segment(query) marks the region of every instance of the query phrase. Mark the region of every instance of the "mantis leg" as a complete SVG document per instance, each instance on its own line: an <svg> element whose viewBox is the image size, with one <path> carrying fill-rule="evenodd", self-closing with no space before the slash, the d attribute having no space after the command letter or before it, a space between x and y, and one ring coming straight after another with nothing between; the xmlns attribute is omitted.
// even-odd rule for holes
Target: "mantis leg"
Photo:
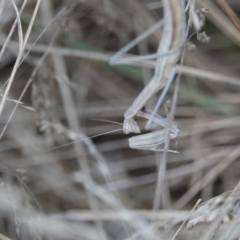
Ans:
<svg viewBox="0 0 240 240"><path fill-rule="evenodd" d="M168 119L164 118L157 114L156 113L152 121L161 126L165 128L167 128L169 127L169 123ZM141 117L143 117L149 120L150 119L151 119L153 115L153 111L151 109L144 107L137 115ZM173 122L171 126L170 127L170 131L176 134L176 136L179 132L179 130L174 122Z"/></svg>
<svg viewBox="0 0 240 240"><path fill-rule="evenodd" d="M145 87L142 91L137 97L134 101L132 105L128 108L124 115L125 120L124 118L123 129L124 133L127 134L131 132L136 133L140 133L140 130L137 124L134 119L134 116L136 116L140 110L144 107L147 101L160 89L165 85L164 81L162 81L163 79L155 77L153 77L153 78Z"/></svg>
<svg viewBox="0 0 240 240"><path fill-rule="evenodd" d="M129 144L130 148L142 150L157 150L157 147L162 144L166 141L166 129L162 129L154 132L141 135L133 137L129 139ZM176 138L176 135L174 134L170 134L170 139L172 139Z"/></svg>
<svg viewBox="0 0 240 240"><path fill-rule="evenodd" d="M177 71L177 69L173 68L167 81L164 81L164 79L159 80L157 79L153 79L150 81L139 95L125 113L124 117L125 117L123 128L124 133L127 134L131 132L136 133L140 133L140 130L135 120L134 121L134 116L137 115L141 114L141 109L143 109L145 105L147 100L153 96L157 91L163 87L164 87L164 89L159 99L157 104L152 113L150 118L146 118L149 119L146 125L146 129L150 129L150 124L153 120L155 115L165 96L172 82Z"/></svg>
<svg viewBox="0 0 240 240"><path fill-rule="evenodd" d="M162 129L154 132L141 135L133 137L129 139L129 144L130 148L135 149L144 150L163 151L164 151L164 149L160 149L157 147L164 143L167 139L166 138L166 129ZM174 139L178 136L174 133L171 133L169 137L171 138L169 139ZM167 150L170 152L175 152L177 151Z"/></svg>
<svg viewBox="0 0 240 240"><path fill-rule="evenodd" d="M162 94L161 94L157 103L153 110L150 118L148 118L148 122L146 124L145 129L148 130L151 128L151 123L153 120L154 116L162 103L164 98L165 97L170 86L177 72L177 68L173 68L173 69L170 75L169 80L168 80L166 85L163 90Z"/></svg>
<svg viewBox="0 0 240 240"><path fill-rule="evenodd" d="M145 134L138 136L133 137L129 139L129 146L134 149L147 150L151 150L158 151L163 150L156 147L166 142L166 131L167 127L170 127L170 135L169 134L170 139L174 139L178 136L179 130L176 125L175 123L171 123L171 127L169 124L168 120L156 114L157 110L161 104L173 80L176 73L176 68L174 68L171 73L168 81L160 97L156 106L153 111L145 107L144 107L136 114L139 116L148 119L148 123L152 121L165 128L165 129L160 130L150 133ZM137 123L135 122L132 117L132 119L135 124ZM133 124L134 127L138 126Z"/></svg>
<svg viewBox="0 0 240 240"><path fill-rule="evenodd" d="M168 120L158 115L153 116L153 122L157 123L157 124L162 126L166 128L164 129L163 129L149 133L133 137L129 139L129 144L130 148L142 150L146 150L163 151L163 149L158 149L158 146L166 142L166 132L168 125ZM170 139L174 139L178 136L179 130L176 125L173 122L170 128L170 132L171 130L170 136L169 134ZM139 114L138 115L147 119L150 119L152 115L152 111L150 109L144 108L139 112ZM177 151L173 151L169 150L169 152L175 152Z"/></svg>
<svg viewBox="0 0 240 240"><path fill-rule="evenodd" d="M112 65L121 64L127 64L131 63L144 61L149 60L162 58L168 56L173 55L180 52L180 50L178 49L172 49L168 51L163 53L156 53L142 56L130 57L123 57L119 59L113 61Z"/></svg>

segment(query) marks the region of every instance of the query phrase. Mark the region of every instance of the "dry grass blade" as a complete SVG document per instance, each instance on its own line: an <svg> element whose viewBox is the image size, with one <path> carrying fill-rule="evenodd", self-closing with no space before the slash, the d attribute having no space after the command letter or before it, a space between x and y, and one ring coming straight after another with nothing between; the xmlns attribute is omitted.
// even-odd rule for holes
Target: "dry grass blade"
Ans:
<svg viewBox="0 0 240 240"><path fill-rule="evenodd" d="M13 0L11 0L12 3L16 12L18 24L19 44L19 51L18 56L16 60L15 64L10 77L5 91L0 105L0 115L1 117L2 113L6 100L7 97L11 87L18 68L22 57L25 46L29 38L35 19L41 2L41 0L38 0L35 6L35 8L26 32L25 36L23 37L22 27L21 23L20 16L19 12L15 3ZM23 7L25 4L24 2Z"/></svg>
<svg viewBox="0 0 240 240"><path fill-rule="evenodd" d="M210 1L204 1L198 0L197 2L200 7L209 9L209 13L207 16L218 28L222 30L224 34L225 34L235 43L239 46L240 46L240 33L236 28L229 20L215 5L215 4Z"/></svg>
<svg viewBox="0 0 240 240"><path fill-rule="evenodd" d="M7 85L7 86L0 104L0 115L1 117L2 113L6 100L7 97L13 82L19 64L23 53L24 47L24 41L23 37L22 26L21 24L19 12L15 3L13 0L11 0L12 3L17 16L18 27L19 41L19 51L18 56L16 60L15 64L8 82Z"/></svg>
<svg viewBox="0 0 240 240"><path fill-rule="evenodd" d="M234 24L239 31L240 31L240 21L238 17L231 7L229 5L226 0L218 0L218 2L223 9Z"/></svg>
<svg viewBox="0 0 240 240"><path fill-rule="evenodd" d="M130 3L120 0L79 1L61 0L0 0L0 7L0 99L0 140L0 239L91 240L99 239L124 240L151 239L207 239L236 240L239 235L239 206L240 200L238 187L231 191L239 181L240 152L239 148L240 106L239 96L240 84L239 48L240 44L239 25L240 2L236 0L204 0L165 0L161 2L138 0ZM124 111L131 105L140 111L135 118L141 134L132 134L130 143L122 131ZM189 36L184 59L179 60L187 30ZM132 103L146 85L145 95L140 97L144 102L142 106ZM148 120L153 120L152 132L144 128ZM181 75L181 80L170 77L177 72ZM150 88L152 76L156 77L155 85ZM203 199L204 203L194 206L199 198ZM164 89L157 82L162 76ZM114 65L108 64L112 58ZM170 105L163 104L172 101Z"/></svg>
<svg viewBox="0 0 240 240"><path fill-rule="evenodd" d="M61 56L53 55L53 61L55 70L57 74L57 77L62 98L63 99L64 109L66 113L68 123L71 129L75 131L79 134L81 133L80 127L79 127L76 114L75 112L75 108L73 100L71 96L71 92L69 86L64 82L69 82L65 65L64 60ZM78 158L79 169L80 167L84 174L84 179L83 183L87 182L91 178L91 174L89 168L86 157ZM44 16L45 21L50 22L52 17L51 16L51 12L52 6L48 2L44 0L42 4L42 8ZM99 209L98 203L96 198L89 193L87 188L88 201L90 208L94 211ZM98 228L101 239L108 239L103 226L101 220L96 219L96 223ZM77 156L84 152L84 149L81 143L77 142L73 142L74 146Z"/></svg>
<svg viewBox="0 0 240 240"><path fill-rule="evenodd" d="M237 147L233 149L227 157L223 159L222 160L219 164L214 167L199 181L188 190L188 192L183 195L174 205L177 208L181 208L187 204L199 191L205 187L212 181L225 169L236 160L237 160L240 155L240 149L238 145Z"/></svg>
<svg viewBox="0 0 240 240"><path fill-rule="evenodd" d="M101 220L106 221L118 221L122 220L126 221L140 219L153 220L155 221L170 220L174 218L180 218L188 213L186 212L188 211L176 211L168 210L154 211L156 212L145 210L126 210L122 211L99 211L98 215ZM97 216L93 212L84 210L79 211L77 210L73 210L60 214L56 214L51 216L58 218L63 218L68 220L80 222L81 221L92 221L96 220Z"/></svg>

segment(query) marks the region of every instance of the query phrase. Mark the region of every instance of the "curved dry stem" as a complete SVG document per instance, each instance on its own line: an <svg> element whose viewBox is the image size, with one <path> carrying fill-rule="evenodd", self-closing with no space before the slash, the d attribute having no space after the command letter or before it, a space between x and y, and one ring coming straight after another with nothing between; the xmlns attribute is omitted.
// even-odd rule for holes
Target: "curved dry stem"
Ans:
<svg viewBox="0 0 240 240"><path fill-rule="evenodd" d="M14 7L17 17L18 25L19 43L19 52L18 56L14 65L14 67L11 73L11 75L8 82L7 87L4 93L0 106L0 118L2 113L2 112L5 105L6 100L11 87L15 76L21 59L23 51L23 34L21 22L19 12L16 5L13 0L11 0L12 3Z"/></svg>

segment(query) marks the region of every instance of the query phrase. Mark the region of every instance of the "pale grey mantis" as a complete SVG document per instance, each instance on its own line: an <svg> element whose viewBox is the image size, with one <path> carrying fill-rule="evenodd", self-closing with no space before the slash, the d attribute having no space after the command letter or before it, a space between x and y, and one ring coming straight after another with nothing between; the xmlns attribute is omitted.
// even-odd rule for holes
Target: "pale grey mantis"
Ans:
<svg viewBox="0 0 240 240"><path fill-rule="evenodd" d="M157 61L154 76L137 97L132 104L127 110L124 115L123 131L125 134L132 133L140 133L140 129L137 123L134 119L135 116L139 116L148 119L147 128L151 121L165 128L153 132L132 137L129 140L129 146L134 149L147 150L162 151L162 149L158 149L158 146L166 142L167 138L166 133L168 127L170 131L169 138L174 139L178 136L179 130L174 122L169 127L169 120L162 117L156 114L157 110L162 102L167 91L177 71L176 65L181 55L180 49L183 47L187 36L186 31L184 4L184 0L162 0L164 12L164 20L157 23L141 35L138 41L146 37L159 27L163 25L162 39L161 40L156 54L135 58L131 57L123 58L119 58L120 54L119 52L124 53L137 43L137 41L132 41L129 45L125 47L112 57L110 63L115 64L126 63L136 61L152 59L158 57ZM147 109L145 106L147 101L162 88L164 89L154 110ZM120 131L118 129L114 131ZM176 152L169 150L167 151Z"/></svg>
<svg viewBox="0 0 240 240"><path fill-rule="evenodd" d="M167 120L156 114L156 112L162 101L177 71L176 66L181 54L179 49L183 46L186 37L185 16L183 0L162 0L164 15L164 24L161 41L158 48L157 55L164 55L164 58L158 58L153 78L151 80L133 102L131 106L127 110L124 115L123 131L125 134L134 133L140 133L140 129L137 123L134 119L135 116L139 116L148 119L147 127L149 127L149 123L152 121L166 128L157 131L133 137L129 139L129 145L131 148L145 150L152 150L159 151L158 146L166 141L166 129L169 124ZM145 106L146 102L163 87L165 88L154 110L147 109ZM170 139L175 139L178 135L179 131L176 125L173 122L170 127Z"/></svg>

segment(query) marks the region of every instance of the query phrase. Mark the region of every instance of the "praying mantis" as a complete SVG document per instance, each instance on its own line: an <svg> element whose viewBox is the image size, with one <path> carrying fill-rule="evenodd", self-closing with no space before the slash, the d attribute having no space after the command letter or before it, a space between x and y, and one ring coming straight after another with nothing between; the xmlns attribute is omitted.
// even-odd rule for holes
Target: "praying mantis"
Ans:
<svg viewBox="0 0 240 240"><path fill-rule="evenodd" d="M144 150L150 150L161 151L158 147L166 141L166 128L170 127L170 139L174 139L178 136L179 130L175 124L173 123L169 126L168 120L156 114L156 112L163 99L170 84L177 72L176 65L181 55L180 50L184 43L186 37L185 16L183 0L162 0L164 15L164 24L162 36L158 49L158 54L166 53L165 57L157 59L157 62L154 75L150 81L136 98L127 110L124 115L123 131L125 134L134 133L140 133L140 129L137 123L134 119L135 116L139 116L154 122L159 125L163 126L165 129L158 130L153 132L133 137L129 139L129 144L130 148ZM145 107L147 101L165 86L165 88L154 111L150 110ZM171 55L167 53L172 52Z"/></svg>
<svg viewBox="0 0 240 240"><path fill-rule="evenodd" d="M135 116L139 116L148 119L148 123L152 121L158 125L159 125L165 128L149 133L136 136L129 138L129 147L135 149L144 150L163 151L157 147L166 142L168 137L166 134L168 127L170 131L169 138L174 139L178 136L179 130L174 122L170 125L168 120L155 113L162 102L167 91L177 71L176 65L180 58L181 54L180 50L185 42L187 34L185 20L184 0L162 0L164 12L164 24L161 41L160 41L157 54L142 57L141 59L150 59L154 56L162 56L157 61L154 75L150 81L135 99L132 104L127 110L124 115L123 130L124 134L135 133L140 133L140 129L137 123L134 119ZM158 92L162 87L164 89L154 110L153 111L145 107L148 100ZM116 53L110 61L110 64L117 64L123 62L133 61L132 58L117 59L122 54ZM161 25L161 21L152 27L151 31L155 29ZM125 52L130 46L123 48ZM148 35L150 31L148 31L144 36ZM130 47L135 46L131 42ZM79 140L82 141L88 139L88 138ZM170 152L177 152L175 151L167 150ZM71 144L71 143L63 145L65 146ZM94 119L98 120L102 121L102 119ZM119 131L119 129L113 131Z"/></svg>

